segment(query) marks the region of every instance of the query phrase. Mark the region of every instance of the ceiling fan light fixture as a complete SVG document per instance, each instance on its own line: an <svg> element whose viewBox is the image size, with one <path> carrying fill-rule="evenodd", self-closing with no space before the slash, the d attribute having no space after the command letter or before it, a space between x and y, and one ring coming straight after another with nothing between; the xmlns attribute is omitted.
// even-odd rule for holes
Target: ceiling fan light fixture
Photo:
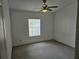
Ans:
<svg viewBox="0 0 79 59"><path fill-rule="evenodd" d="M44 13L46 13L54 10L50 9L52 8L58 8L58 6L49 6L46 4L47 0L42 0L43 2L42 6L40 11Z"/></svg>
<svg viewBox="0 0 79 59"><path fill-rule="evenodd" d="M43 10L41 11L45 13L49 11L47 9L43 9Z"/></svg>

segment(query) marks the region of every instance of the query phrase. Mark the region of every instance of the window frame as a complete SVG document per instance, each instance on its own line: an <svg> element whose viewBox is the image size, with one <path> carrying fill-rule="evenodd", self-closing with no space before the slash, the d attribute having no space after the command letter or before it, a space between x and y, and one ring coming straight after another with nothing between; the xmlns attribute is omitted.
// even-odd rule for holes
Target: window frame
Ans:
<svg viewBox="0 0 79 59"><path fill-rule="evenodd" d="M28 33L29 37L40 37L41 35L41 19L39 18L29 18L28 21ZM29 29L29 20L31 19L40 20L40 35L30 35L29 32L30 32Z"/></svg>

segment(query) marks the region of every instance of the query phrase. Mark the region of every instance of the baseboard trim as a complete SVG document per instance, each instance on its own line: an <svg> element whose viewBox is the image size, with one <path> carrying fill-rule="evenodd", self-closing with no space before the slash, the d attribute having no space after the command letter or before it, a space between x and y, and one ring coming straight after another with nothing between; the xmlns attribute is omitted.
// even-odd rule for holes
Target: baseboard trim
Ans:
<svg viewBox="0 0 79 59"><path fill-rule="evenodd" d="M75 48L75 47L70 46L61 42L58 41L54 39L49 39L51 40L46 40L40 41L29 43L16 46L13 46L13 48L14 48L26 45L34 44L42 42L53 41L61 44L68 47Z"/></svg>
<svg viewBox="0 0 79 59"><path fill-rule="evenodd" d="M22 46L27 45L38 43L43 42L52 41L52 39L48 39L50 40L45 40L33 42L20 45L14 46L12 47L14 48Z"/></svg>
<svg viewBox="0 0 79 59"><path fill-rule="evenodd" d="M54 39L53 40L63 45L73 48L76 48L71 46L70 46L62 42L58 41Z"/></svg>

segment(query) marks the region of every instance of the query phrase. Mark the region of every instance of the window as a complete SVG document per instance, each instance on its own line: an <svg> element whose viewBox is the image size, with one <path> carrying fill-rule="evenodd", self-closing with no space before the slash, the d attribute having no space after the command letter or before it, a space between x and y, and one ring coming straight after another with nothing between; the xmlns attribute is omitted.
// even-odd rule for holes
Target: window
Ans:
<svg viewBox="0 0 79 59"><path fill-rule="evenodd" d="M28 19L29 31L29 36L40 36L40 19Z"/></svg>

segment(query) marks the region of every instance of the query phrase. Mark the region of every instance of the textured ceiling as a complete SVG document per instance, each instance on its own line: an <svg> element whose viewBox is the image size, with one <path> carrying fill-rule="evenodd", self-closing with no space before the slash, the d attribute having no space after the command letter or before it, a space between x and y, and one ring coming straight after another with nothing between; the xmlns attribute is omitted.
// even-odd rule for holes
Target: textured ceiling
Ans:
<svg viewBox="0 0 79 59"><path fill-rule="evenodd" d="M42 3L42 0L9 0L9 4L11 9L17 9L21 10L34 11L40 11L40 9L42 5L43 1ZM73 0L48 0L47 2L48 6L55 6L56 5L60 7L56 8L52 8L53 11L55 11L66 5L70 4L72 2L70 1L75 1Z"/></svg>

